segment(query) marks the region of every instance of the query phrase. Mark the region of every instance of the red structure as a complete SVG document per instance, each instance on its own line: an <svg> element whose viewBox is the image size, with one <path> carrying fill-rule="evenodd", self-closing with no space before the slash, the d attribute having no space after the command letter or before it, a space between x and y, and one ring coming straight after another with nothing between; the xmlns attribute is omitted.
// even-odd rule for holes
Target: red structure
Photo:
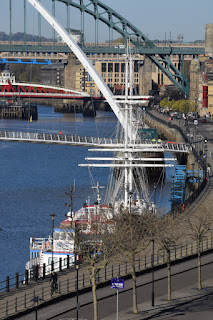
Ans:
<svg viewBox="0 0 213 320"><path fill-rule="evenodd" d="M203 108L208 108L208 87L209 86L205 85L203 87Z"/></svg>
<svg viewBox="0 0 213 320"><path fill-rule="evenodd" d="M15 98L26 98L30 97L35 98L46 98L67 99L81 99L90 96L87 94L83 93L61 88L46 86L32 84L14 83L13 84L9 81L7 82L9 83L0 85L0 97Z"/></svg>

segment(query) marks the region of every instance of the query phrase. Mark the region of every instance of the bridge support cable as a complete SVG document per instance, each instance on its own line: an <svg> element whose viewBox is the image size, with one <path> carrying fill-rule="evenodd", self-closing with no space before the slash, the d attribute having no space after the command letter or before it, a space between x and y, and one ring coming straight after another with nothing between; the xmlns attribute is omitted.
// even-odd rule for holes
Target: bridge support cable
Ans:
<svg viewBox="0 0 213 320"><path fill-rule="evenodd" d="M10 44L12 41L12 0L9 0L9 10L10 24L10 34L9 39L10 37Z"/></svg>
<svg viewBox="0 0 213 320"><path fill-rule="evenodd" d="M24 44L26 44L26 0L24 0Z"/></svg>
<svg viewBox="0 0 213 320"><path fill-rule="evenodd" d="M113 94L97 71L84 53L81 49L69 35L63 27L59 23L47 10L38 0L28 0L28 2L32 4L35 9L41 13L41 14L49 23L62 38L67 44L91 76L101 92L111 107L121 124L124 129L125 126L124 115L120 106L118 102L115 101Z"/></svg>
<svg viewBox="0 0 213 320"><path fill-rule="evenodd" d="M67 3L67 29L71 28L70 27L70 7Z"/></svg>

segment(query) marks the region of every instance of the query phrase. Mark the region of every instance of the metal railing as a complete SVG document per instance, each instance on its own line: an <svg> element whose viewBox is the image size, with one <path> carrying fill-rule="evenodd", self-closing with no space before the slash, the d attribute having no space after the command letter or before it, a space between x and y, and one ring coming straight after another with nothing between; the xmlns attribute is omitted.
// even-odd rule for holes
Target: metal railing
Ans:
<svg viewBox="0 0 213 320"><path fill-rule="evenodd" d="M73 265L69 265L69 259L64 259L63 263L67 264L67 270L71 270L65 275L59 275L61 261L60 263L54 265L54 269L58 272L59 277L58 286L58 291L52 295L51 286L48 282L45 275L41 278L39 278L38 266L31 272L35 272L34 275L33 281L28 281L26 277L22 282L20 275L10 279L15 281L6 283L6 291L10 291L10 294L0 292L0 319L5 319L10 316L14 315L25 310L33 308L34 306L33 298L37 296L42 300L40 303L46 302L61 295L65 295L72 292L75 296L77 280L78 282L78 290L86 289L91 287L90 279L85 265L83 263L81 266L78 273L78 278L76 278L75 269ZM99 270L96 277L96 281L97 285L101 283L108 285L110 280L118 275L122 277L128 276L131 272L131 264L128 262L119 264L119 262L113 264L109 264L103 269ZM167 263L166 251L159 250L154 256L154 260L151 254L143 256L145 257L136 260L136 273L140 273L142 271L150 268L159 266ZM171 250L170 260L174 261L188 257L197 254L198 251L197 242L191 242L184 245L178 246ZM201 248L203 253L213 248L213 239L209 237L202 241ZM25 273L25 277L28 272L27 270Z"/></svg>
<svg viewBox="0 0 213 320"><path fill-rule="evenodd" d="M23 132L7 131L0 131L0 141L21 141L30 142L47 143L68 144L72 145L93 146L99 147L104 145L106 146L113 147L113 146L122 148L124 145L122 139L93 137L74 135L57 134L43 133ZM141 148L141 151L158 152L170 151L179 152L188 152L189 150L188 145L182 143L158 141L144 140L139 139L133 142L135 143L130 143L130 147Z"/></svg>

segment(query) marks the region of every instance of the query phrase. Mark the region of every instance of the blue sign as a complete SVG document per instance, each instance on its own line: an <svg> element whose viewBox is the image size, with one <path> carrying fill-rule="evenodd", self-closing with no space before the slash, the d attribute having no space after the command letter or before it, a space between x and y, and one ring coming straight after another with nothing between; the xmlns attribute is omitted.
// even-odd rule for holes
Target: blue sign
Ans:
<svg viewBox="0 0 213 320"><path fill-rule="evenodd" d="M112 278L111 281L111 288L120 289L124 289L124 279Z"/></svg>

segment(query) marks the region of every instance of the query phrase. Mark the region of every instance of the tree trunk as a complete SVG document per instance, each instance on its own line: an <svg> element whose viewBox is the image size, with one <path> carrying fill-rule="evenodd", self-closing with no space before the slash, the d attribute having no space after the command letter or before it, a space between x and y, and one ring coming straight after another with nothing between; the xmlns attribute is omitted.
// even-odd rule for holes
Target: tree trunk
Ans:
<svg viewBox="0 0 213 320"><path fill-rule="evenodd" d="M170 257L170 253L167 253L167 263L168 279L168 301L171 301L171 264Z"/></svg>
<svg viewBox="0 0 213 320"><path fill-rule="evenodd" d="M92 290L93 298L94 314L94 320L98 320L98 308L97 299L96 284L95 279L96 275L95 270L92 270L91 278Z"/></svg>
<svg viewBox="0 0 213 320"><path fill-rule="evenodd" d="M132 262L132 273L133 289L133 312L134 314L138 313L137 298L137 294L136 279L135 263L135 259L133 257Z"/></svg>
<svg viewBox="0 0 213 320"><path fill-rule="evenodd" d="M200 246L200 242L198 242L198 289L200 290L202 289L202 285L201 270L201 255Z"/></svg>

